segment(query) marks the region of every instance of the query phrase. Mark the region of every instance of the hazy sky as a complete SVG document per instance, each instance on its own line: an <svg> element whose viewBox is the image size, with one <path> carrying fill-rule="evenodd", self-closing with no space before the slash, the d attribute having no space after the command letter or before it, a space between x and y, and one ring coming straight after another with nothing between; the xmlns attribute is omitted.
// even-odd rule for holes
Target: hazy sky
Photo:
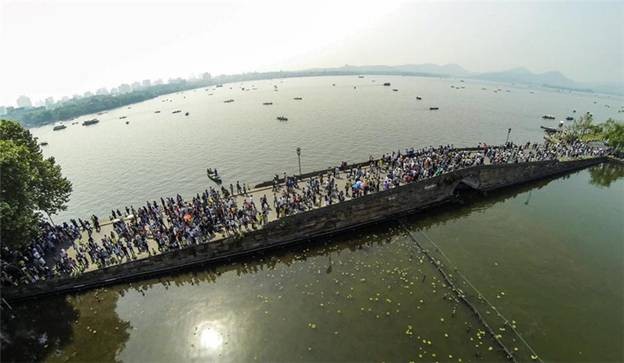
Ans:
<svg viewBox="0 0 624 363"><path fill-rule="evenodd" d="M367 1L87 1L16 1L0 0L0 82L0 104L14 105L18 95L25 94L36 100L49 96L59 97L138 80L187 76L208 71L214 75L249 71L286 70L345 65L428 63L457 63L472 71L491 71L523 66L537 72L556 70L577 81L597 82L624 81L624 2L465 2Z"/></svg>

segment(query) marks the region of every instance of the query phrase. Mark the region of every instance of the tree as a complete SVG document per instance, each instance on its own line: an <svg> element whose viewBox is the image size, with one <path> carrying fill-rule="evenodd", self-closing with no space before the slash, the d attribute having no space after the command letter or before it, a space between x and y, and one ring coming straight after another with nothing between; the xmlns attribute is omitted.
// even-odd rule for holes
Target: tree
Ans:
<svg viewBox="0 0 624 363"><path fill-rule="evenodd" d="M72 183L62 175L60 166L56 164L54 157L44 158L37 141L28 130L21 127L16 121L0 120L0 235L3 244L13 247L25 245L38 233L39 224L42 219L41 211L49 215L65 209L72 190Z"/></svg>

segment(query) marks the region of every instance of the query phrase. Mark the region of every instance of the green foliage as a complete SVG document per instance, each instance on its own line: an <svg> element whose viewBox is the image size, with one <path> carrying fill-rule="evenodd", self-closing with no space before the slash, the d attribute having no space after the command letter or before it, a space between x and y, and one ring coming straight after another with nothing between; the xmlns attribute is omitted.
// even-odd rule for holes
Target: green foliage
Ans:
<svg viewBox="0 0 624 363"><path fill-rule="evenodd" d="M613 119L609 119L605 122L600 124L594 124L592 114L586 114L577 119L563 136L566 141L572 141L578 139L585 141L601 140L606 141L608 145L618 150L624 150L624 124Z"/></svg>
<svg viewBox="0 0 624 363"><path fill-rule="evenodd" d="M0 120L0 234L3 243L13 247L25 244L37 233L38 223L41 218L41 211L49 215L65 209L72 190L71 182L62 176L60 167L52 157L45 159L42 154L36 140L27 129L22 128L16 121Z"/></svg>
<svg viewBox="0 0 624 363"><path fill-rule="evenodd" d="M38 126L61 120L65 120L85 115L112 109L135 103L144 101L161 95L180 91L200 86L204 83L194 83L192 84L182 83L177 84L157 85L145 89L118 95L97 95L64 102L55 108L51 109L46 109L45 107L9 109L6 118L17 120L23 124L29 126Z"/></svg>

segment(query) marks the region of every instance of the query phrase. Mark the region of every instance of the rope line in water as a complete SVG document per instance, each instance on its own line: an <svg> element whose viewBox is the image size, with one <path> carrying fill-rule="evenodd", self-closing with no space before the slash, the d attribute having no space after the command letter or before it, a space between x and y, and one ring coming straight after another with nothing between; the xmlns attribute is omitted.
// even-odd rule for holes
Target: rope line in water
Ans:
<svg viewBox="0 0 624 363"><path fill-rule="evenodd" d="M463 291L456 287L444 270L441 269L440 265L427 250L422 247L412 232L405 225L402 220L398 220L401 226L441 274L447 282L454 290L462 301L471 309L478 319L485 327L499 345L505 352L510 360L516 361L514 355L499 339L493 330L485 320L474 305L463 295ZM458 269L454 269L457 274L478 294L479 299L482 299L497 315L503 321L506 326L510 327L513 332L518 338L528 349L532 355L532 359L543 363L543 361L531 346L513 326L506 317L503 316L496 308ZM450 266L454 265L450 259L432 239L421 230L420 232L435 248L444 258Z"/></svg>
<svg viewBox="0 0 624 363"><path fill-rule="evenodd" d="M514 333L520 340L529 350L533 356L538 357L534 360L538 360L539 362L543 362L543 361L531 346L513 326L506 317L501 314L496 308L467 278L459 269L454 269L457 273L479 296L481 298L488 304L497 315L501 319L504 321L505 325L509 326ZM450 266L454 265L450 259L444 253L441 249L425 232L421 230L420 232L436 249L446 260Z"/></svg>

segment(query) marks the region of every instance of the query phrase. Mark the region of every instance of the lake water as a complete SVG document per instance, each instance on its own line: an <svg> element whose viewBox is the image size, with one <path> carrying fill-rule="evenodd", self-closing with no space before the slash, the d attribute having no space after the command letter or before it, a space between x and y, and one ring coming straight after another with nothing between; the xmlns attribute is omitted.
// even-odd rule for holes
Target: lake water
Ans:
<svg viewBox="0 0 624 363"><path fill-rule="evenodd" d="M294 360L441 361L504 361L504 356L490 337L476 333L482 328L468 308L454 300L450 289L398 223L388 223L355 233L230 264L74 295L16 305L8 327L14 343L3 346L3 360L171 362L176 361L290 361ZM295 147L302 146L304 170L312 170L344 160L360 160L399 147L446 143L464 144L504 142L507 127L511 127L513 141L540 140L541 113L565 116L572 110L592 112L600 120L613 115L613 99L512 88L507 92L492 93L492 86L445 80L398 77L336 77L255 82L256 92L224 87L214 91L192 91L173 96L175 103L154 100L100 116L101 123L92 127L73 126L55 134L45 128L32 131L50 143L45 152L55 155L76 188L69 214L107 213L107 209L178 192L186 196L206 187L205 166L217 166L227 178L258 182L284 169L293 173L296 167ZM464 204L435 209L409 218L404 225L436 242L455 267L511 322L530 346L546 361L623 361L624 332L624 167L599 166L564 177L482 197L466 195ZM371 82L390 81L397 92ZM519 341L508 348L526 352L526 346ZM289 117L288 123L280 123L274 118L281 113ZM190 112L190 116L169 113L175 108ZM430 104L441 107L436 113L425 110ZM450 84L467 86L460 90L450 89Z"/></svg>
<svg viewBox="0 0 624 363"><path fill-rule="evenodd" d="M302 147L302 171L311 171L339 164L341 160L366 161L370 154L380 155L400 148L447 144L474 146L479 142L498 144L505 142L508 128L512 128L511 140L518 142L541 141L543 134L540 125L555 127L562 118L591 112L600 123L608 118L622 116L616 112L624 103L624 99L597 95L564 93L445 79L389 76L359 78L352 76L283 79L241 83L208 90L202 89L164 96L104 114L81 117L78 121L97 117L101 122L93 126L70 125L66 130L52 132L52 125L30 130L41 140L49 142L43 153L55 157L74 186L68 210L59 216L58 220L89 216L94 213L103 217L109 216L111 209L174 195L191 196L207 188L206 167L217 168L227 183L239 181L252 184L271 179L275 173L296 173L297 167L296 147ZM556 115L557 121L540 119L543 114ZM289 122L278 122L276 116L288 116ZM439 111L429 111L430 106L440 107ZM262 102L273 102L272 106L263 106ZM391 87L381 86L385 82L391 82ZM223 103L228 99L235 99L233 103Z"/></svg>

